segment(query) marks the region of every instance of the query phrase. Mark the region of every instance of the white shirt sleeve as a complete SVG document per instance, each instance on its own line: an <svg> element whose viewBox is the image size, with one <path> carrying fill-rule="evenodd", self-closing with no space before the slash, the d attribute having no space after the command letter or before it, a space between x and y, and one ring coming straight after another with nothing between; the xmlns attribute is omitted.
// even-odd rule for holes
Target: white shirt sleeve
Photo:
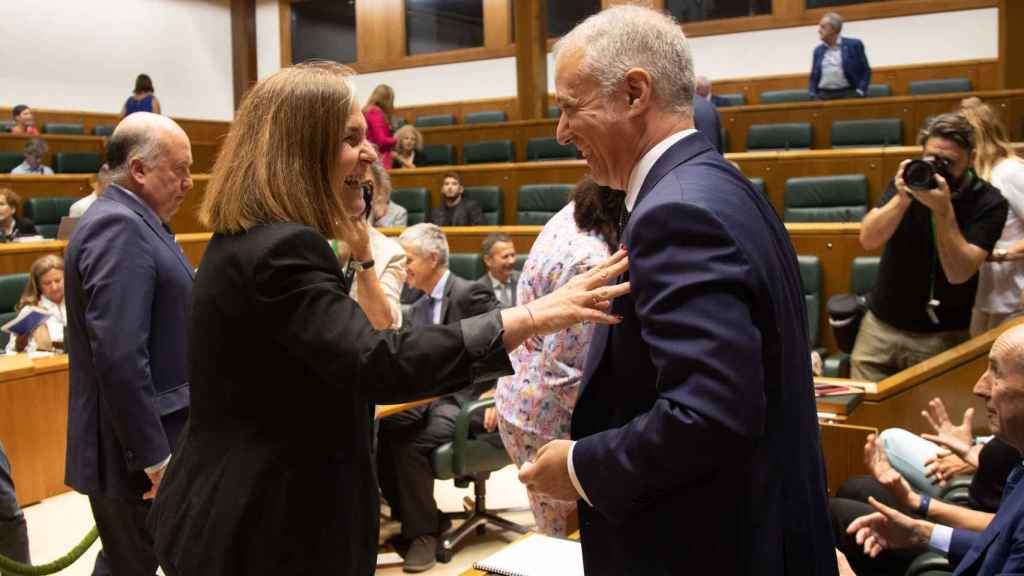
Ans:
<svg viewBox="0 0 1024 576"><path fill-rule="evenodd" d="M933 529L930 541L929 546L933 551L944 555L948 554L951 544L951 540L953 532L953 528L944 525L936 524Z"/></svg>
<svg viewBox="0 0 1024 576"><path fill-rule="evenodd" d="M573 462L573 452L576 442L573 442L569 450L567 461L568 471L570 479L577 492L585 502L592 507L594 506L584 491L575 473Z"/></svg>

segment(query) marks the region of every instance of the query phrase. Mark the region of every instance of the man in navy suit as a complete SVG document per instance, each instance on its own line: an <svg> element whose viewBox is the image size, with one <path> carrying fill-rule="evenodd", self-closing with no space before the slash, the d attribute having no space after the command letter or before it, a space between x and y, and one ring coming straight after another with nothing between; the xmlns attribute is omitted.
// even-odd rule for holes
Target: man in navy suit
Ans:
<svg viewBox="0 0 1024 576"><path fill-rule="evenodd" d="M828 519L824 471L812 388L807 318L798 265L788 235L768 201L693 128L693 62L683 33L674 19L646 8L626 5L609 8L587 19L558 42L555 52L557 102L563 111L557 131L561 143L574 143L586 159L596 182L626 192L623 242L628 251L631 294L615 299L611 309L623 322L594 332L571 425L572 440L556 440L542 447L536 460L523 466L519 477L531 491L563 500L577 499L586 574L656 574L781 575L834 574L837 569Z"/></svg>
<svg viewBox="0 0 1024 576"><path fill-rule="evenodd" d="M155 495L179 434L188 417L189 387L186 378L186 323L194 271L166 224L192 189L190 143L184 131L168 117L139 112L122 120L109 140L107 151L112 183L79 222L67 246L66 278L67 326L65 334L70 362L70 381L66 484L88 496L103 544L103 553L111 574L154 574L157 566L145 520L151 498ZM97 572L104 571L103 562L97 561Z"/></svg>
<svg viewBox="0 0 1024 576"><path fill-rule="evenodd" d="M871 77L871 71L862 42L858 39L840 36L843 23L842 19L837 13L831 12L822 17L818 27L819 36L822 42L814 51L809 86L809 91L812 98L821 99L831 99L864 97L867 93Z"/></svg>
<svg viewBox="0 0 1024 576"><path fill-rule="evenodd" d="M1024 481L1024 466L1018 464L1007 480L1002 501L994 517L983 532L950 527L912 518L873 499L868 500L880 511L854 520L848 529L869 556L875 557L886 549L930 549L947 554L957 576L983 576L1024 573ZM1018 450L1024 450L1024 326L1016 326L1003 333L990 349L988 369L974 386L974 393L985 401L991 433ZM927 515L928 501L923 499L919 511Z"/></svg>

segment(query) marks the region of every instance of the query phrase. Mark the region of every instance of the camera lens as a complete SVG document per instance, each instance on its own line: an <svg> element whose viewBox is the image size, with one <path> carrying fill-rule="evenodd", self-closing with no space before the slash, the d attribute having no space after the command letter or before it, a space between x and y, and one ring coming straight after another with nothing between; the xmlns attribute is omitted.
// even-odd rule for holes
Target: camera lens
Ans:
<svg viewBox="0 0 1024 576"><path fill-rule="evenodd" d="M924 160L913 160L904 167L903 177L904 181L910 189L921 190L928 190L937 187L937 183L935 179L935 170L932 164Z"/></svg>

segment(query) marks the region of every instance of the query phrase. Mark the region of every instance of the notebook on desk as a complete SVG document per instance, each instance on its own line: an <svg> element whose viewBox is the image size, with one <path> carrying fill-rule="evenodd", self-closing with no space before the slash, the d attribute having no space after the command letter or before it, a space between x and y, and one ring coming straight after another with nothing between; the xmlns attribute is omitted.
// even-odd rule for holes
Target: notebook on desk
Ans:
<svg viewBox="0 0 1024 576"><path fill-rule="evenodd" d="M513 543L489 557L473 564L474 568L492 574L503 576L584 576L581 544L577 541L568 540L537 534L532 534Z"/></svg>

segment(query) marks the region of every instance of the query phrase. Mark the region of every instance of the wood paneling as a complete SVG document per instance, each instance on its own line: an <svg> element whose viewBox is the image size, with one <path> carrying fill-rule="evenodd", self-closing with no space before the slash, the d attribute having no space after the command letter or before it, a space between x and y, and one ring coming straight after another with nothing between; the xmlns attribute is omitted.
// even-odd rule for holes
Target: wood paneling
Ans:
<svg viewBox="0 0 1024 576"><path fill-rule="evenodd" d="M63 257L63 253L66 243L62 241L53 240L39 242L0 244L0 275L28 272L35 261L39 258L46 255L55 255Z"/></svg>
<svg viewBox="0 0 1024 576"><path fill-rule="evenodd" d="M517 38L516 48L517 98L520 118L524 120L536 120L545 118L547 95L547 49L546 45L547 27L547 0L523 0L518 3L516 12Z"/></svg>
<svg viewBox="0 0 1024 576"><path fill-rule="evenodd" d="M1019 32L1019 26L1024 20L1024 4L1018 0L999 0L999 70L998 79L1002 88L1024 88L1024 37Z"/></svg>
<svg viewBox="0 0 1024 576"><path fill-rule="evenodd" d="M105 113L69 110L56 110L37 108L33 108L36 126L41 129L44 124L51 123L82 123L86 132L91 135L92 129L97 126L116 126L120 120L119 113ZM190 140L204 142L219 142L227 132L230 125L230 121L203 120L183 118L173 118L185 131ZM11 107L0 107L0 118L7 119L11 118Z"/></svg>
<svg viewBox="0 0 1024 576"><path fill-rule="evenodd" d="M36 176L13 176L5 174L0 174L0 188L9 188L13 190L21 197L22 201L34 197L63 196L69 196L81 197L91 193L90 175L85 174L71 175Z"/></svg>
<svg viewBox="0 0 1024 576"><path fill-rule="evenodd" d="M257 79L255 0L231 0L230 8L231 14L231 37L234 107L238 108L244 94Z"/></svg>
<svg viewBox="0 0 1024 576"><path fill-rule="evenodd" d="M863 447L869 434L878 433L878 429L874 427L858 426L824 422L819 424L820 428L822 450L824 455L827 475L827 483L829 494L834 496L844 481L851 476L856 475L869 474L863 460Z"/></svg>

